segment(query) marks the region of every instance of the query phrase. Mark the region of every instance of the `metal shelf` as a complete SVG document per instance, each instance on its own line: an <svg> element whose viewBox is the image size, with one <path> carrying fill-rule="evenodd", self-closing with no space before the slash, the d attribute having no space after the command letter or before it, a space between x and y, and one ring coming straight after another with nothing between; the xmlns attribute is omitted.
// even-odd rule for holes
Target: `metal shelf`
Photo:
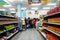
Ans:
<svg viewBox="0 0 60 40"><path fill-rule="evenodd" d="M53 23L49 22L51 23L45 22L43 22L49 24L60 25L59 23Z"/></svg>
<svg viewBox="0 0 60 40"><path fill-rule="evenodd" d="M14 17L12 17L8 15L0 15L0 17L10 18L17 19Z"/></svg>
<svg viewBox="0 0 60 40"><path fill-rule="evenodd" d="M56 35L60 37L60 34L58 34L52 31L45 27L43 27L43 28Z"/></svg>
<svg viewBox="0 0 60 40"><path fill-rule="evenodd" d="M0 35L1 34L5 32L7 31L5 29L4 31L0 31Z"/></svg>
<svg viewBox="0 0 60 40"><path fill-rule="evenodd" d="M9 30L5 30L1 32L0 33L1 34L5 32L9 31ZM11 30L15 28L11 28L10 30Z"/></svg>
<svg viewBox="0 0 60 40"><path fill-rule="evenodd" d="M48 40L44 32L42 32L38 30L43 36L46 40ZM41 28L43 29L42 26Z"/></svg>
<svg viewBox="0 0 60 40"><path fill-rule="evenodd" d="M8 20L6 21L10 20L14 21L12 20L16 20L18 19L14 19L6 18L0 18L0 20Z"/></svg>
<svg viewBox="0 0 60 40"><path fill-rule="evenodd" d="M8 37L6 38L9 39L10 38L18 32L18 29L16 32L12 34Z"/></svg>
<svg viewBox="0 0 60 40"><path fill-rule="evenodd" d="M51 14L44 17L44 18L55 15L60 14L60 12L56 12L56 13Z"/></svg>
<svg viewBox="0 0 60 40"><path fill-rule="evenodd" d="M7 24L18 23L17 21L7 21L3 22L0 22L0 25Z"/></svg>

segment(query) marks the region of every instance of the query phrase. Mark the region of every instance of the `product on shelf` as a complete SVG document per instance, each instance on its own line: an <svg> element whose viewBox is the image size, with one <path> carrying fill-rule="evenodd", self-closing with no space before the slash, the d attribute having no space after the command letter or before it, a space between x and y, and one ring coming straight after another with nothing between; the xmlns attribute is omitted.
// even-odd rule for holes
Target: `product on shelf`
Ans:
<svg viewBox="0 0 60 40"><path fill-rule="evenodd" d="M40 26L43 26L43 21L44 19L42 15L40 18Z"/></svg>
<svg viewBox="0 0 60 40"><path fill-rule="evenodd" d="M18 23L17 23L13 25L16 27L18 27Z"/></svg>
<svg viewBox="0 0 60 40"><path fill-rule="evenodd" d="M52 34L46 34L46 36L48 39L49 40L59 40L59 38Z"/></svg>
<svg viewBox="0 0 60 40"><path fill-rule="evenodd" d="M56 23L60 23L60 18L52 18L48 19L48 22Z"/></svg>
<svg viewBox="0 0 60 40"><path fill-rule="evenodd" d="M48 29L53 31L54 32L58 33L59 35L60 33L60 28L53 26L48 26Z"/></svg>
<svg viewBox="0 0 60 40"><path fill-rule="evenodd" d="M6 37L5 37L2 35L0 35L0 40L7 40Z"/></svg>
<svg viewBox="0 0 60 40"><path fill-rule="evenodd" d="M50 33L48 31L44 29L43 32L46 34Z"/></svg>
<svg viewBox="0 0 60 40"><path fill-rule="evenodd" d="M59 37L58 37L55 35L46 30L43 30L44 34L45 33L48 40L60 40Z"/></svg>
<svg viewBox="0 0 60 40"><path fill-rule="evenodd" d="M6 35L7 37L11 35L11 33L10 32L6 32Z"/></svg>
<svg viewBox="0 0 60 40"><path fill-rule="evenodd" d="M9 30L14 28L14 25L7 25L9 26L4 26L6 30Z"/></svg>
<svg viewBox="0 0 60 40"><path fill-rule="evenodd" d="M56 7L55 8L48 11L47 14L48 15L54 14L58 12L60 12L60 6Z"/></svg>
<svg viewBox="0 0 60 40"><path fill-rule="evenodd" d="M49 26L47 24L43 24L44 28L45 27Z"/></svg>
<svg viewBox="0 0 60 40"><path fill-rule="evenodd" d="M39 27L38 29L41 33L43 30L43 28Z"/></svg>

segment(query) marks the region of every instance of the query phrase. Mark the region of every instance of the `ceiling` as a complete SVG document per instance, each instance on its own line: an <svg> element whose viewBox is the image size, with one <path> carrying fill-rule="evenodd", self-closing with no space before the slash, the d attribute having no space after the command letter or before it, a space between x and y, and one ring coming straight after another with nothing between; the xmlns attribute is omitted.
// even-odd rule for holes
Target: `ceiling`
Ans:
<svg viewBox="0 0 60 40"><path fill-rule="evenodd" d="M42 3L40 5L30 5L28 4L28 0L3 0L7 3L5 6L2 6L0 8L4 8L10 11L16 11L14 9L16 9L18 3L21 3L22 4L22 8L25 8L26 10L48 10L53 8L56 7L58 1L56 2L56 0L49 0L49 3L47 5L44 5ZM35 1L33 0L33 1ZM8 5L6 6L6 5ZM35 8L35 9L34 8ZM10 10L11 9L11 10Z"/></svg>

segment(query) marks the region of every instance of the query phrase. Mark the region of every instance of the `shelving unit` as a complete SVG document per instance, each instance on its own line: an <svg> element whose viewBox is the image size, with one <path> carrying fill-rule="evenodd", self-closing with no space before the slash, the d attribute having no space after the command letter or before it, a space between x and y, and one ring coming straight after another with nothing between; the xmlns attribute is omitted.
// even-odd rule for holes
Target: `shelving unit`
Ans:
<svg viewBox="0 0 60 40"><path fill-rule="evenodd" d="M4 21L6 22L0 22L0 25L7 24L18 23L17 21L10 21L12 22L8 21Z"/></svg>
<svg viewBox="0 0 60 40"><path fill-rule="evenodd" d="M17 33L19 32L17 30L16 32L11 34L11 35L5 38L9 39L10 38Z"/></svg>
<svg viewBox="0 0 60 40"><path fill-rule="evenodd" d="M43 27L39 27L38 30L38 32L46 39L44 40L48 40L46 37L45 33L41 30L45 29Z"/></svg>
<svg viewBox="0 0 60 40"><path fill-rule="evenodd" d="M0 34L6 32L6 30L2 31L0 31Z"/></svg>
<svg viewBox="0 0 60 40"><path fill-rule="evenodd" d="M40 32L38 33L42 33L40 34L46 39L44 40L48 40L46 37L45 33L38 30Z"/></svg>
<svg viewBox="0 0 60 40"><path fill-rule="evenodd" d="M53 37L56 37L54 38L55 40L57 40L57 39L60 40L60 34L59 34L60 32L59 32L60 29L59 29L60 27L59 27L60 26L60 23L59 22L60 22L60 12L58 12L60 10L56 11L56 9L54 9L56 12L55 13L51 12L50 14L49 13L50 11L53 11L51 10L49 11L47 14L49 14L49 15L48 15L44 17L44 21L43 24L45 24L45 25L43 25L43 27L42 28L45 29L45 32L44 33L46 33L47 36L50 36L50 38L49 37L48 38L46 37L49 40L49 39L52 40ZM51 35L52 35L52 36ZM51 38L51 39L50 38ZM55 38L56 38L56 39Z"/></svg>
<svg viewBox="0 0 60 40"><path fill-rule="evenodd" d="M52 23L48 22L43 22L47 24L59 25L60 25L59 23L54 23L50 22Z"/></svg>
<svg viewBox="0 0 60 40"><path fill-rule="evenodd" d="M10 16L3 16L3 15L0 15L0 28L3 26L3 29L0 29L0 35L4 36L1 38L6 37L7 40L10 39L11 37L14 36L16 33L18 33L19 29L16 28L19 28L19 26L18 26L18 18L15 18L15 17L10 17ZM8 34L7 32L9 32L10 36L7 36ZM15 25L15 24L17 24ZM8 27L8 28L7 28ZM9 29L9 30L8 30ZM1 31L2 30L2 31ZM7 37L6 37L7 36Z"/></svg>
<svg viewBox="0 0 60 40"><path fill-rule="evenodd" d="M0 17L8 18L12 18L15 19L17 18L6 15L0 15Z"/></svg>
<svg viewBox="0 0 60 40"><path fill-rule="evenodd" d="M48 15L47 14L44 18L51 16L53 16L59 14L60 14L60 12L58 12Z"/></svg>
<svg viewBox="0 0 60 40"><path fill-rule="evenodd" d="M51 30L50 30L46 27L43 28L54 34L60 37L60 34L58 34L54 32Z"/></svg>
<svg viewBox="0 0 60 40"><path fill-rule="evenodd" d="M8 30L3 30L5 31L0 31L0 35L1 34L5 32L10 31ZM14 29L15 28L11 28L10 30Z"/></svg>

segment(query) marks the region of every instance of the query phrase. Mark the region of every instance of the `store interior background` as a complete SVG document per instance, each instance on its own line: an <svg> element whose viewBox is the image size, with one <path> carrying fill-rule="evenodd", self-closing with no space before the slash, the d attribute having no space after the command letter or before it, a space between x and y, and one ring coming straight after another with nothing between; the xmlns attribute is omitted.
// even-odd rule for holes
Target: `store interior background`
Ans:
<svg viewBox="0 0 60 40"><path fill-rule="evenodd" d="M39 2L39 3L31 3L31 2L29 2L29 0L0 0L0 18L2 18L2 19L0 19L0 22L1 22L0 24L2 24L2 25L0 25L0 27L2 26L2 27L6 27L8 25L8 27L10 27L10 28L4 29L4 28L1 29L3 31L0 34L2 34L0 39L7 39L7 40L10 39L13 35L17 34L17 36L14 36L11 40L17 40L18 39L18 40L23 40L24 39L24 40L29 40L31 38L33 40L34 39L34 40L37 40L37 39L40 40L40 39L43 40L45 38L47 40L47 39L51 39L51 40L53 39L56 40L57 39L57 40L60 40L60 25L59 22L60 22L60 0L40 0L40 1L39 0L32 0L32 2ZM33 18L37 18L40 19L40 16L44 16L44 19L43 19L43 17L41 18L42 19L42 21L40 21L40 23L45 24L43 26L41 26L37 30L34 28L33 29L29 29L27 31L22 31L22 30L20 30L22 27L21 27L22 26L22 23L21 22L23 21L20 20L25 17L27 18L30 17L32 20ZM51 10L53 10L53 12L51 13ZM47 13L50 11L50 14ZM57 9L58 9L58 12L57 12ZM36 14L36 11L37 11L37 14ZM56 13L55 15L54 13ZM49 28L51 28L51 30ZM30 38L28 36L30 36ZM56 8L56 11L55 8ZM6 18L6 19L3 19ZM59 15L57 16L57 15ZM56 18L54 19L54 18ZM56 20L56 19L58 19ZM51 20L53 20L51 21ZM5 21L3 22L3 21ZM47 26L45 27L45 26ZM37 30L39 30L37 31ZM54 30L52 31L52 30ZM9 31L7 32L7 31ZM12 31L10 32L10 31ZM38 32L39 31L39 33ZM5 34L3 35L3 34ZM20 34L22 34L20 35ZM28 34L26 35L26 34ZM40 35L40 34L42 34ZM57 8L56 7L57 7ZM50 14L51 14L51 15ZM53 14L53 15L52 14ZM55 16L55 17L54 17ZM50 19L50 20L49 20ZM44 20L44 21L43 21ZM55 21L54 21L55 20ZM50 22L50 23L49 23ZM21 24L20 23L21 23ZM10 26L9 26L10 25ZM52 27L52 28L51 28ZM55 29L54 29L55 28ZM2 29L3 29L3 30ZM22 32L21 31L22 31ZM18 34L17 33L18 33ZM42 37L43 36L43 37ZM35 38L34 38L35 37Z"/></svg>
<svg viewBox="0 0 60 40"><path fill-rule="evenodd" d="M10 13L16 13L18 17L23 16L27 17L28 19L28 17L35 18L33 17L39 18L40 15L46 15L48 11L49 10L55 8L58 4L59 6L59 0L48 0L50 1L46 0L47 3L46 4L44 3L43 2L35 5L36 4L28 4L28 0L3 0L6 2L5 5L0 6L0 10L7 11ZM35 14L35 10L36 10L40 13L37 15ZM21 7L19 8L17 8L18 3ZM31 14L28 14L28 11L31 11ZM19 9L20 13L18 11ZM37 0L32 0L35 1ZM22 10L24 11L21 11Z"/></svg>

